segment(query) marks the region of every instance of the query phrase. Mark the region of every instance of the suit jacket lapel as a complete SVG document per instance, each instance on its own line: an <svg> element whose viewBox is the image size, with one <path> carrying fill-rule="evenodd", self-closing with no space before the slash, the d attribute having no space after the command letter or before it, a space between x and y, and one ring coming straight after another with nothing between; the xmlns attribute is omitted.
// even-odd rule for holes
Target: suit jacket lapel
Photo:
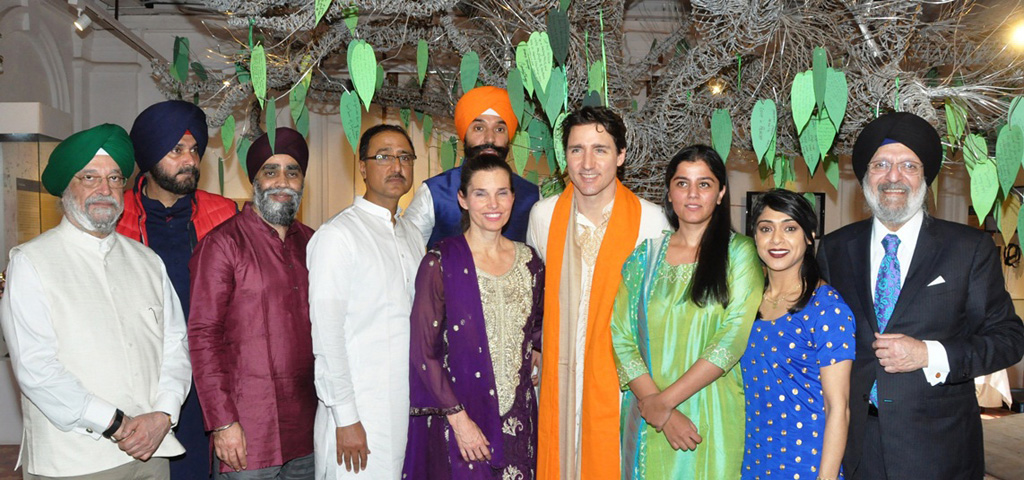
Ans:
<svg viewBox="0 0 1024 480"><path fill-rule="evenodd" d="M872 330L877 332L878 328L873 305L873 294L871 290L871 275L876 274L870 271L870 248L871 228L872 222L869 220L862 222L863 228L857 232L847 241L846 250L849 257L856 292L862 305L862 310L866 315L866 319Z"/></svg>
<svg viewBox="0 0 1024 480"><path fill-rule="evenodd" d="M923 221L908 273L901 289L900 294L888 324L887 330L891 328L894 323L899 323L904 313L914 302L917 295L926 288L926 284L935 268L936 263L935 258L940 255L941 244L933 229L934 223L926 216Z"/></svg>

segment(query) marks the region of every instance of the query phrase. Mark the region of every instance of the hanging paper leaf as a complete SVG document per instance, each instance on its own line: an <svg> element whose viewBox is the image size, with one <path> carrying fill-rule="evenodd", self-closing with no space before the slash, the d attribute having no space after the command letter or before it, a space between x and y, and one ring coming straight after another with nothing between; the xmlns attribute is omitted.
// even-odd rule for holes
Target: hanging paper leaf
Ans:
<svg viewBox="0 0 1024 480"><path fill-rule="evenodd" d="M754 150L759 162L763 161L768 150L777 135L777 108L775 102L769 99L762 99L755 103L751 113L750 127L751 129L751 140Z"/></svg>
<svg viewBox="0 0 1024 480"><path fill-rule="evenodd" d="M309 129L309 109L304 107L301 112L299 117L295 121L295 130L299 132L303 137L308 137Z"/></svg>
<svg viewBox="0 0 1024 480"><path fill-rule="evenodd" d="M455 159L455 150L453 144L447 140L440 143L440 149L439 160L442 171L447 171L454 167Z"/></svg>
<svg viewBox="0 0 1024 480"><path fill-rule="evenodd" d="M364 40L355 40L349 44L348 51L349 69L349 73L356 91L363 104L366 111L369 111L370 104L374 95L374 89L376 82L377 64L373 47Z"/></svg>
<svg viewBox="0 0 1024 480"><path fill-rule="evenodd" d="M563 124L564 121L568 115L566 112L562 112L556 119L554 123L554 127L552 135L552 142L560 142L564 135ZM566 171L566 167L565 148L554 148L555 159L560 171Z"/></svg>
<svg viewBox="0 0 1024 480"><path fill-rule="evenodd" d="M1011 102L1007 116L1009 124L1024 128L1024 102L1021 101L1022 97L1015 97Z"/></svg>
<svg viewBox="0 0 1024 480"><path fill-rule="evenodd" d="M420 38L417 48L417 70L419 85L422 87L427 72L429 55L429 47L426 41Z"/></svg>
<svg viewBox="0 0 1024 480"><path fill-rule="evenodd" d="M265 121L269 144L271 148L271 152L273 153L276 142L276 100L272 97L267 99L265 113Z"/></svg>
<svg viewBox="0 0 1024 480"><path fill-rule="evenodd" d="M230 151L234 138L236 123L235 119L232 114L228 116L222 126L220 132L224 151L226 156Z"/></svg>
<svg viewBox="0 0 1024 480"><path fill-rule="evenodd" d="M827 178L832 185L834 189L838 191L839 179L839 161L837 156L829 154L831 155L826 156L824 160L824 167Z"/></svg>
<svg viewBox="0 0 1024 480"><path fill-rule="evenodd" d="M408 129L409 127L411 115L411 110L408 108L400 108L400 117L402 121L404 128Z"/></svg>
<svg viewBox="0 0 1024 480"><path fill-rule="evenodd" d="M1002 193L1005 198L1009 195L1021 166L1021 159L1024 154L1024 129L1015 125L1006 125L999 132L996 144L996 162L999 181Z"/></svg>
<svg viewBox="0 0 1024 480"><path fill-rule="evenodd" d="M514 136L511 147L511 151L514 162L515 168L519 175L522 175L529 158L529 142L530 142L528 133L520 131Z"/></svg>
<svg viewBox="0 0 1024 480"><path fill-rule="evenodd" d="M817 198L815 194L811 192L807 192L803 194L804 199L808 202L813 210L817 210Z"/></svg>
<svg viewBox="0 0 1024 480"><path fill-rule="evenodd" d="M964 140L963 156L970 174L976 164L988 159L988 149L986 140L981 135L975 134L969 134Z"/></svg>
<svg viewBox="0 0 1024 480"><path fill-rule="evenodd" d="M264 100L266 96L267 78L267 73L266 58L264 48L262 44L253 47L250 59L250 71L254 93L259 103L261 108L264 108Z"/></svg>
<svg viewBox="0 0 1024 480"><path fill-rule="evenodd" d="M758 164L758 169L759 177L762 183L765 183L771 176L771 171L769 167L770 161L763 161Z"/></svg>
<svg viewBox="0 0 1024 480"><path fill-rule="evenodd" d="M966 111L961 106L950 99L946 99L945 104L945 108L947 128L947 135L951 144L957 144L964 133L966 125Z"/></svg>
<svg viewBox="0 0 1024 480"><path fill-rule="evenodd" d="M529 37L527 54L529 59L530 68L537 82L536 86L538 90L545 90L548 84L553 66L553 58L547 32L533 32Z"/></svg>
<svg viewBox="0 0 1024 480"><path fill-rule="evenodd" d="M802 133L809 121L815 105L813 93L813 79L811 71L809 70L795 75L791 88L791 108L794 122L798 134Z"/></svg>
<svg viewBox="0 0 1024 480"><path fill-rule="evenodd" d="M512 68L508 74L506 86L510 102L515 116L522 121L524 113L525 92L523 87L522 76L517 68Z"/></svg>
<svg viewBox="0 0 1024 480"><path fill-rule="evenodd" d="M181 83L185 83L188 79L189 57L189 40L185 37L175 37L173 60L170 71L172 78Z"/></svg>
<svg viewBox="0 0 1024 480"><path fill-rule="evenodd" d="M533 102L527 101L524 104L524 117L521 122L519 126L520 129L525 131L533 120L536 113L536 109Z"/></svg>
<svg viewBox="0 0 1024 480"><path fill-rule="evenodd" d="M1001 205L999 224L998 226L1002 236L1004 245L1009 245L1013 237L1017 230L1021 205L1020 201L1016 195L1008 195Z"/></svg>
<svg viewBox="0 0 1024 480"><path fill-rule="evenodd" d="M479 63L479 55L475 52L471 51L462 57L460 71L460 75L463 92L468 92L475 87L478 78L480 66Z"/></svg>
<svg viewBox="0 0 1024 480"><path fill-rule="evenodd" d="M827 71L827 86L825 92L824 104L830 120L835 130L838 131L846 113L848 98L848 86L845 73L836 69L829 68Z"/></svg>
<svg viewBox="0 0 1024 480"><path fill-rule="evenodd" d="M555 68L550 74L548 84L546 88L547 96L544 106L544 110L549 121L554 126L555 120L559 115L563 108L566 100L566 80L564 72L559 68Z"/></svg>
<svg viewBox="0 0 1024 480"><path fill-rule="evenodd" d="M356 28L358 24L359 17L358 10L353 9L351 13L344 16L344 21L351 35L354 36L356 35Z"/></svg>
<svg viewBox="0 0 1024 480"><path fill-rule="evenodd" d="M818 131L816 118L812 118L804 130L799 137L799 141L802 155L810 173L812 177L821 158L820 148L817 138Z"/></svg>
<svg viewBox="0 0 1024 480"><path fill-rule="evenodd" d="M527 172L524 178L534 184L537 184L539 179L537 171L533 170ZM546 198L548 197L543 197Z"/></svg>
<svg viewBox="0 0 1024 480"><path fill-rule="evenodd" d="M197 62L192 62L191 65L192 69L195 73L199 80L204 81L208 81L208 75L206 70L201 63Z"/></svg>
<svg viewBox="0 0 1024 480"><path fill-rule="evenodd" d="M780 156L775 159L775 162L773 168L773 178L776 188L785 188L785 185L790 162L788 158L784 156Z"/></svg>
<svg viewBox="0 0 1024 480"><path fill-rule="evenodd" d="M331 0L316 0L314 10L315 16L315 20L314 25L319 23L331 4Z"/></svg>
<svg viewBox="0 0 1024 480"><path fill-rule="evenodd" d="M770 169L771 163L776 156L776 146L777 136L770 141L769 147L764 157L764 161L761 163L767 164Z"/></svg>
<svg viewBox="0 0 1024 480"><path fill-rule="evenodd" d="M247 153L251 145L251 141L245 137L241 137L237 143L236 157L243 173L247 177L248 175L246 157L247 157Z"/></svg>
<svg viewBox="0 0 1024 480"><path fill-rule="evenodd" d="M223 196L224 192L224 160L222 157L218 157L218 174L219 194Z"/></svg>
<svg viewBox="0 0 1024 480"><path fill-rule="evenodd" d="M354 154L358 146L358 142L361 132L361 127L362 113L360 108L358 96L354 91L343 92L340 98L340 108L339 112L343 128L347 139Z"/></svg>
<svg viewBox="0 0 1024 480"><path fill-rule="evenodd" d="M423 118L421 123L424 136L424 141L426 144L430 144L431 135L432 133L433 121L431 116L424 114Z"/></svg>
<svg viewBox="0 0 1024 480"><path fill-rule="evenodd" d="M424 120L424 115L425 115L422 111L415 110L415 115L418 122L422 125L422 124Z"/></svg>
<svg viewBox="0 0 1024 480"><path fill-rule="evenodd" d="M377 64L376 75L375 91L381 91L385 79L385 75L382 64Z"/></svg>
<svg viewBox="0 0 1024 480"><path fill-rule="evenodd" d="M303 111L306 107L305 102L307 94L308 88L305 83L300 81L295 84L289 93L289 108L291 117L293 122L297 122Z"/></svg>
<svg viewBox="0 0 1024 480"><path fill-rule="evenodd" d="M519 43L516 49L516 67L520 72L522 78L523 86L527 93L527 98L534 94L534 86L532 68L529 61L529 44L525 41Z"/></svg>
<svg viewBox="0 0 1024 480"><path fill-rule="evenodd" d="M813 65L812 74L814 94L814 99L819 110L824 109L825 92L827 84L827 72L828 68L827 53L825 49L821 47L815 47L813 54Z"/></svg>
<svg viewBox="0 0 1024 480"><path fill-rule="evenodd" d="M978 216L979 222L983 223L992 208L997 196L999 187L998 182L998 175L994 164L989 158L984 158L983 160L976 163L971 174L971 197L973 206Z"/></svg>
<svg viewBox="0 0 1024 480"><path fill-rule="evenodd" d="M586 106L595 107L602 106L604 103L601 97L601 94L597 91L591 91L585 95L582 102L582 106Z"/></svg>
<svg viewBox="0 0 1024 480"><path fill-rule="evenodd" d="M553 153L551 132L546 123L542 121L535 121L530 123L529 128L529 132L531 148L534 152L534 156L539 158L541 151L547 152L549 149ZM557 171L557 161L552 153L547 159L550 171L553 172Z"/></svg>
<svg viewBox="0 0 1024 480"><path fill-rule="evenodd" d="M819 149L819 154L823 157L827 154L833 143L837 133L835 127L823 110L817 116L816 126L817 130L817 141ZM809 172L813 175L813 171Z"/></svg>
<svg viewBox="0 0 1024 480"><path fill-rule="evenodd" d="M605 77L605 67L602 60L598 60L590 66L588 73L588 91L593 92L601 92L603 89L603 84Z"/></svg>
<svg viewBox="0 0 1024 480"><path fill-rule="evenodd" d="M559 9L553 9L548 12L546 24L551 50L555 60L558 64L564 66L568 52L570 24L566 12Z"/></svg>
<svg viewBox="0 0 1024 480"><path fill-rule="evenodd" d="M560 0L560 7L559 7L563 12L567 12L568 7L571 1L572 0Z"/></svg>
<svg viewBox="0 0 1024 480"><path fill-rule="evenodd" d="M725 163L731 150L731 146L733 131L733 124L728 110L724 109L718 109L714 111L711 120L711 132L712 146Z"/></svg>

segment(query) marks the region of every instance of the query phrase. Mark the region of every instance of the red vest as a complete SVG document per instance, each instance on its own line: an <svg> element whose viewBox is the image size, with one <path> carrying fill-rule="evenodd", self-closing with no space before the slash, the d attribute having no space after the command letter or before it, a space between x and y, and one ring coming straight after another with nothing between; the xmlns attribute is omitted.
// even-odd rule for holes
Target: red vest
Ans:
<svg viewBox="0 0 1024 480"><path fill-rule="evenodd" d="M221 223L235 215L238 211L237 204L232 200L222 196L197 189L191 196L192 200L192 213L190 222L192 237L190 241L192 250L208 232ZM125 192L124 197L124 212L115 230L119 233L149 246L149 240L146 230L146 212L142 204L140 191L147 178L143 175L139 175L134 188Z"/></svg>

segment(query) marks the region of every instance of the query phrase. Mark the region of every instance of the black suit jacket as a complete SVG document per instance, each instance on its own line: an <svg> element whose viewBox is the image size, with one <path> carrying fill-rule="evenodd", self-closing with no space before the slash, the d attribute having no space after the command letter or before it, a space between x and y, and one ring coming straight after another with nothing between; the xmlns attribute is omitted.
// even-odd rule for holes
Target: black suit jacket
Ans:
<svg viewBox="0 0 1024 480"><path fill-rule="evenodd" d="M991 237L978 229L925 216L911 263L885 333L901 333L919 340L938 340L947 352L950 370L945 383L931 387L921 371L888 375L875 357L871 344L878 329L871 290L870 255L871 219L852 224L825 236L816 254L824 277L834 286L848 303L856 318L856 356L851 375L850 402L850 430L843 466L850 478L860 463L868 408L867 397L873 382L878 381L879 415L886 471L890 479L982 479L985 471L981 423L973 379L1017 363L1024 354L1024 326L1015 312L1005 286L997 251ZM940 275L945 281L931 285Z"/></svg>

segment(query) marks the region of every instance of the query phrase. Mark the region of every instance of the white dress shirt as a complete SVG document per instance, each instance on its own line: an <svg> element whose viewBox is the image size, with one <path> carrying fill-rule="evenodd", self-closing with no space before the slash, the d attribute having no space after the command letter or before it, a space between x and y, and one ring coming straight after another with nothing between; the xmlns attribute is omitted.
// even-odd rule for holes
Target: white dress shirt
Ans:
<svg viewBox="0 0 1024 480"><path fill-rule="evenodd" d="M871 291L874 298L878 272L885 254L885 250L882 241L887 234L895 234L900 241L897 251L897 257L900 267L900 285L902 289L914 255L923 221L924 215L923 211L919 211L895 231L891 231L876 218L873 219L870 247L870 267ZM922 371L929 383L934 386L943 383L950 370L947 353L940 342L932 340L923 340L928 350L928 364Z"/></svg>
<svg viewBox="0 0 1024 480"><path fill-rule="evenodd" d="M424 181L415 192L413 198L408 206L404 211L402 217L408 220L418 231L422 236L424 244L428 243L435 223L435 215L432 195L427 184Z"/></svg>
<svg viewBox="0 0 1024 480"><path fill-rule="evenodd" d="M352 205L329 220L314 234L307 247L307 266L310 274L309 295L315 365L315 385L320 402L314 427L316 478L398 479L401 475L406 444L410 402L408 376L410 319L416 272L425 251L424 242L416 229L405 219L396 215L394 224L389 210L358 197ZM360 423L366 432L369 450L367 469L357 476L337 465L335 428Z"/></svg>

